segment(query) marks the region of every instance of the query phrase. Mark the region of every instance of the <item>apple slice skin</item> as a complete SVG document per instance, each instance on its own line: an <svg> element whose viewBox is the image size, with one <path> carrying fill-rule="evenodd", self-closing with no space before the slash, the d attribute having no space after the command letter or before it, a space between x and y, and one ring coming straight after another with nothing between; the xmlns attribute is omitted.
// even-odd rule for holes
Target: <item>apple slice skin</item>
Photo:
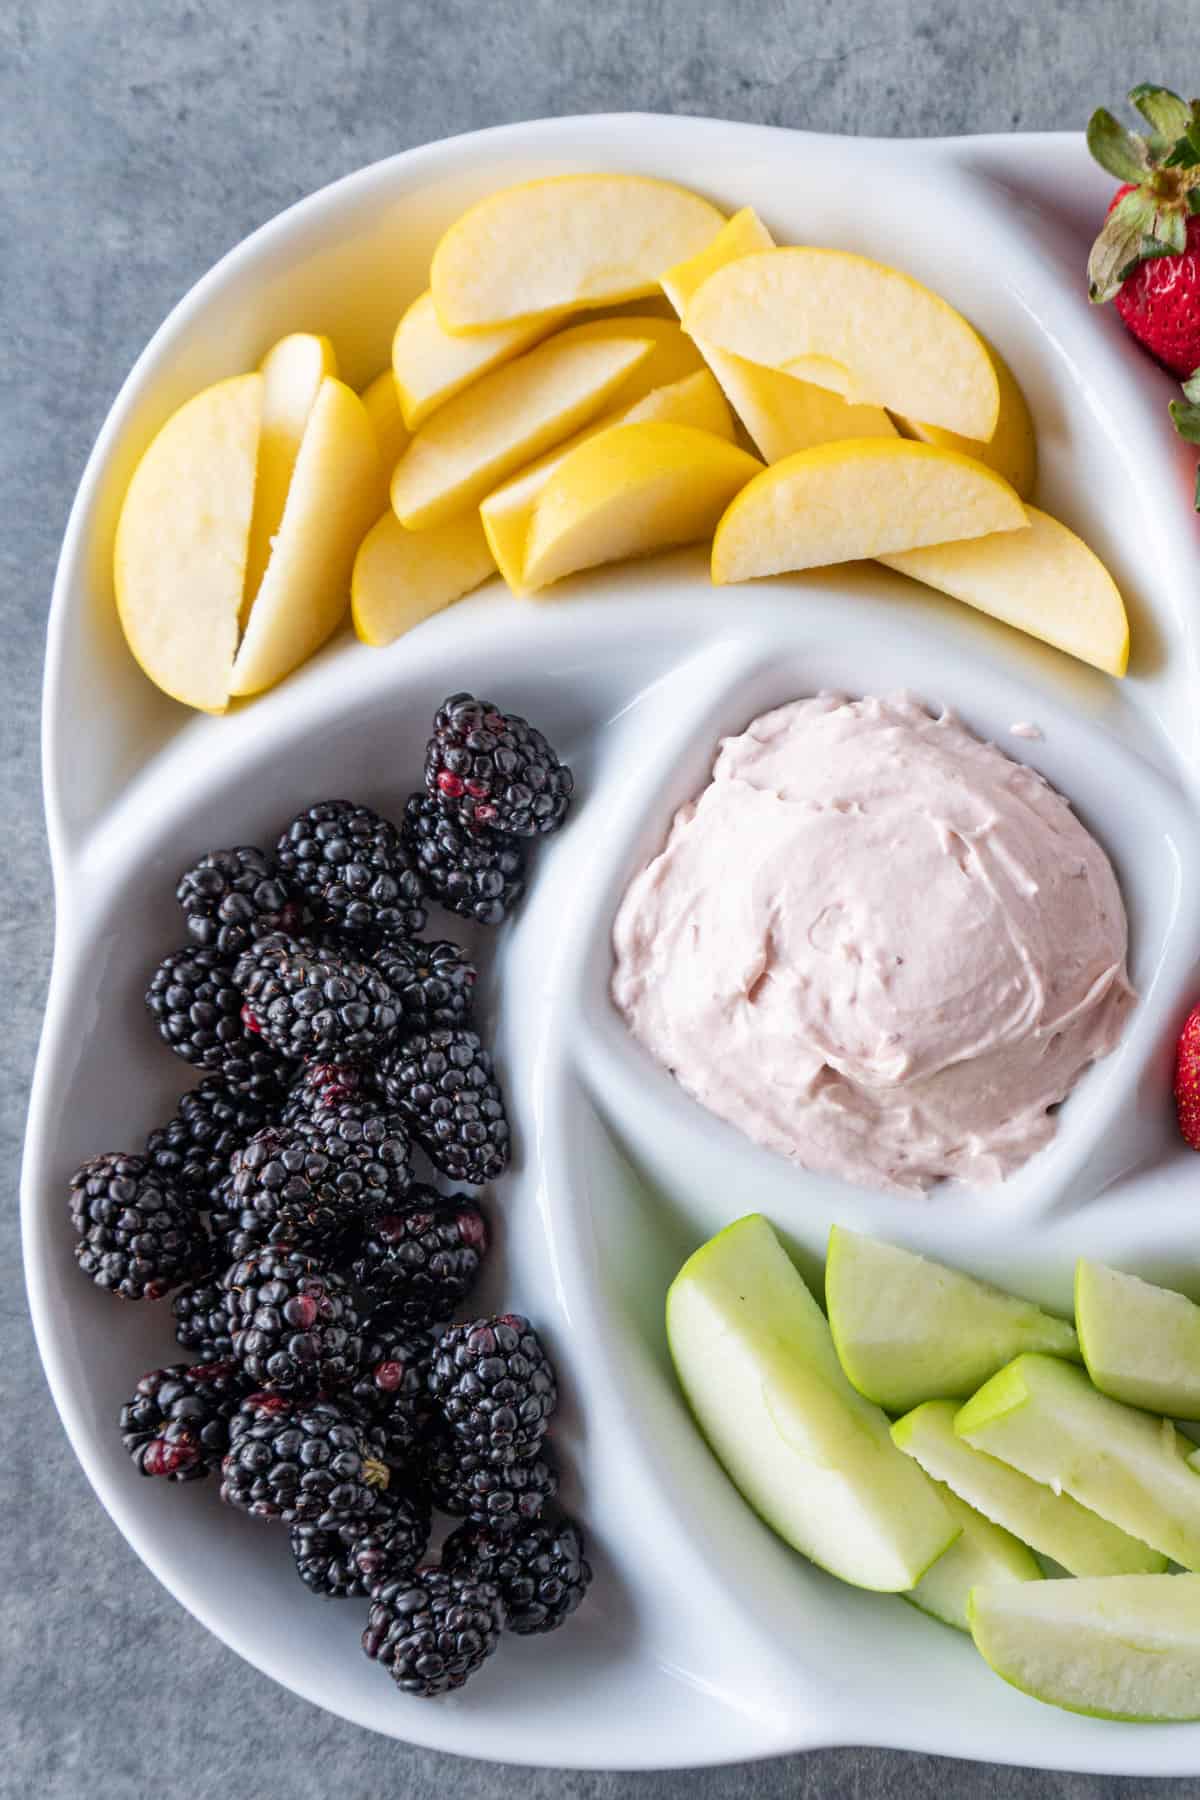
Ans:
<svg viewBox="0 0 1200 1800"><path fill-rule="evenodd" d="M530 322L500 326L492 331L457 337L446 331L438 319L431 292L425 290L402 315L393 338L392 361L403 416L409 430L414 432L441 406L479 378L537 343L554 329L567 314L559 311Z"/></svg>
<svg viewBox="0 0 1200 1800"><path fill-rule="evenodd" d="M183 704L215 714L226 712L237 641L254 499L263 398L263 376L254 372L217 383L186 402L163 425L139 461L124 498L114 541L113 570L117 612L131 653L153 683Z"/></svg>
<svg viewBox="0 0 1200 1800"><path fill-rule="evenodd" d="M469 332L530 318L557 308L607 305L654 293L663 269L697 252L719 229L723 216L706 199L672 183L647 177L596 173L550 177L494 193L463 214L447 231L434 252L429 282L438 318L447 331Z"/></svg>
<svg viewBox="0 0 1200 1800"><path fill-rule="evenodd" d="M667 1338L680 1383L709 1446L748 1502L773 1529L810 1559L852 1585L890 1592L908 1591L956 1538L959 1528L922 1471L892 1448L885 1416L856 1393L840 1371L824 1317L765 1218L753 1214L731 1225L694 1254L676 1277L667 1296Z"/></svg>
<svg viewBox="0 0 1200 1800"><path fill-rule="evenodd" d="M835 1346L846 1374L859 1391L891 1413L906 1413L929 1399L968 1399L986 1379L1023 1351L1042 1351L1079 1359L1075 1329L1032 1304L929 1259L834 1225L830 1232L826 1265L826 1307Z"/></svg>
<svg viewBox="0 0 1200 1800"><path fill-rule="evenodd" d="M881 406L976 440L990 441L999 415L999 384L987 347L967 321L939 296L905 274L862 256L825 248L799 247L757 251L713 272L696 291L684 314L684 327L699 340L754 361L834 388L849 400Z"/></svg>
<svg viewBox="0 0 1200 1800"><path fill-rule="evenodd" d="M1076 1265L1075 1308L1083 1355L1093 1385L1110 1398L1138 1408L1183 1420L1200 1421L1200 1308L1183 1295L1081 1258Z"/></svg>
<svg viewBox="0 0 1200 1800"><path fill-rule="evenodd" d="M919 1609L969 1636L968 1600L973 1587L985 1583L1021 1583L1043 1579L1043 1572L1032 1551L1016 1537L975 1510L943 1484L937 1488L942 1503L961 1527L961 1535L923 1575L913 1590L903 1596Z"/></svg>
<svg viewBox="0 0 1200 1800"><path fill-rule="evenodd" d="M1038 1700L1084 1716L1135 1723L1186 1723L1200 1718L1200 1576L1151 1574L1046 1582L1034 1589L1004 1585L978 1585L969 1597L968 1614L974 1643L991 1669L1010 1685Z"/></svg>
<svg viewBox="0 0 1200 1800"><path fill-rule="evenodd" d="M400 407L396 383L392 370L388 368L383 371L362 391L360 396L374 429L382 467L389 474L410 440L410 433L405 423Z"/></svg>
<svg viewBox="0 0 1200 1800"><path fill-rule="evenodd" d="M389 508L368 532L356 555L351 581L351 614L358 639L373 647L384 647L425 619L465 596L495 573L496 566L478 515L473 511L423 532L406 532Z"/></svg>
<svg viewBox="0 0 1200 1800"><path fill-rule="evenodd" d="M1097 1392L1083 1370L1055 1358L1024 1354L993 1377L957 1412L954 1431L971 1445L1005 1461L1041 1483L1058 1486L1077 1501L1186 1569L1200 1569L1200 1482L1186 1460L1187 1445L1170 1421L1130 1408Z"/></svg>
<svg viewBox="0 0 1200 1800"><path fill-rule="evenodd" d="M718 585L911 549L926 544L1029 529L1025 511L1013 490L993 471L971 458L907 440L874 438L842 441L799 452L769 467L738 494L716 528L712 558L712 579Z"/></svg>

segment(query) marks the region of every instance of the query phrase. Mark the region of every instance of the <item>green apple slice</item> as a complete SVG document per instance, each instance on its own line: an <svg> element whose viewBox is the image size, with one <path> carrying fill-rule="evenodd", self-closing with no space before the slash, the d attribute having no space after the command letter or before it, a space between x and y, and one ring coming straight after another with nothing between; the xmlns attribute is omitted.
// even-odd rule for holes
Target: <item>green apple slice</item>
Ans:
<svg viewBox="0 0 1200 1800"><path fill-rule="evenodd" d="M1082 1258L1075 1269L1075 1308L1082 1352L1092 1382L1102 1393L1129 1405L1181 1419L1200 1420L1200 1308L1183 1295Z"/></svg>
<svg viewBox="0 0 1200 1800"><path fill-rule="evenodd" d="M967 1443L955 1430L956 1404L950 1400L924 1403L892 1426L893 1441L936 1479L988 1519L1079 1577L1163 1571L1167 1558L1061 1492L1057 1492Z"/></svg>
<svg viewBox="0 0 1200 1800"><path fill-rule="evenodd" d="M1042 1580L1042 1571L1032 1551L1009 1532L996 1525L943 1486L939 1488L940 1497L961 1528L961 1535L937 1560L905 1598L924 1611L955 1628L969 1634L967 1602L975 1586Z"/></svg>
<svg viewBox="0 0 1200 1800"><path fill-rule="evenodd" d="M896 1593L911 1590L960 1530L924 1473L892 1445L886 1416L854 1390L840 1368L825 1319L765 1218L753 1214L730 1226L696 1252L676 1277L667 1296L667 1336L681 1385L709 1444L744 1497L785 1540L840 1578L857 1586Z"/></svg>
<svg viewBox="0 0 1200 1800"><path fill-rule="evenodd" d="M835 1225L830 1231L825 1279L827 1312L836 1350L846 1375L860 1392L890 1412L903 1413L929 1399L967 1399L986 1379L1023 1351L1042 1351L1078 1359L1078 1343L1072 1326L1029 1303L934 1261Z"/></svg>
<svg viewBox="0 0 1200 1800"><path fill-rule="evenodd" d="M1131 1408L1096 1391L1084 1371L1050 1356L1022 1355L988 1382L956 1414L955 1430L965 1441L1021 1470L1033 1479L1059 1489L1188 1569L1200 1569L1200 1481L1185 1459L1190 1448L1170 1421Z"/></svg>
<svg viewBox="0 0 1200 1800"><path fill-rule="evenodd" d="M1012 1686L1049 1704L1095 1717L1136 1722L1185 1722L1200 1718L1200 1576L1127 1575L1113 1578L1046 1582L1036 1585L986 1584L972 1591L968 1611L975 1644L991 1668Z"/></svg>

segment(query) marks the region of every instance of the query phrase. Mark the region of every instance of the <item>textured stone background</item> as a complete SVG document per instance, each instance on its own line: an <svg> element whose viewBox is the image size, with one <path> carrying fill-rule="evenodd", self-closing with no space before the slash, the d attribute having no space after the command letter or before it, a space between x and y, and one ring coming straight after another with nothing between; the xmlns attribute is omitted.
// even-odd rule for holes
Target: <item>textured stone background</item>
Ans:
<svg viewBox="0 0 1200 1800"><path fill-rule="evenodd" d="M311 1800L330 1795L581 1800L926 1796L1055 1797L1196 1793L1198 1785L1055 1776L850 1749L732 1771L637 1777L506 1770L414 1751L356 1730L288 1696L225 1651L157 1587L96 1504L58 1426L39 1370L18 1275L15 1193L24 1111L51 951L50 889L41 828L37 740L43 625L60 535L86 455L123 375L168 308L231 244L283 207L331 179L410 145L481 125L546 114L639 107L883 136L1079 127L1095 102L1115 103L1135 79L1160 78L1191 93L1200 85L1194 0L789 0L197 0L0 0L0 561L4 642L0 660L0 945L5 963L0 999L0 1158L10 1174L0 1305L0 1490L6 1549L0 1561L0 1795L138 1800L153 1795Z"/></svg>

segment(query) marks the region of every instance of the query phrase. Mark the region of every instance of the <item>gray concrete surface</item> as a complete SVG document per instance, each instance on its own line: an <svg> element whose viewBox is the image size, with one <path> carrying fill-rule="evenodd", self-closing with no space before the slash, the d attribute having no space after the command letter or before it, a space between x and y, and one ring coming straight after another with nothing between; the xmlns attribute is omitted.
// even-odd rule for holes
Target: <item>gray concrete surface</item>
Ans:
<svg viewBox="0 0 1200 1800"><path fill-rule="evenodd" d="M233 242L299 196L358 165L447 133L521 117L637 107L881 135L1080 127L1095 102L1115 103L1134 80L1157 77L1193 93L1200 84L1193 0L778 0L194 0L3 0L0 4L0 876L0 1154L8 1174L0 1297L0 1521L0 1795L55 1800L238 1795L274 1800L388 1795L580 1800L777 1797L989 1796L989 1800L1197 1792L1197 1785L1054 1776L854 1750L695 1776L630 1777L505 1770L408 1750L344 1725L283 1693L220 1647L156 1585L97 1506L64 1440L38 1368L19 1277L14 1195L25 1105L51 951L50 891L40 815L37 736L44 621L60 535L83 462L117 386L148 336L180 294Z"/></svg>

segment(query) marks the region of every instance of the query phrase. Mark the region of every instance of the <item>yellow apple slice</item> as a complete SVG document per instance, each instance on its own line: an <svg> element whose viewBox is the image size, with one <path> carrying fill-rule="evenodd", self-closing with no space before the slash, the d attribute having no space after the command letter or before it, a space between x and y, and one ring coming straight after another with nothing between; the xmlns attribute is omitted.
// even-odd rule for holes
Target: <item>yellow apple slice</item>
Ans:
<svg viewBox="0 0 1200 1800"><path fill-rule="evenodd" d="M558 312L530 321L465 336L454 336L440 324L430 291L426 291L408 308L396 328L392 349L392 362L404 418L410 430L414 431L438 408L470 384L547 336L566 314Z"/></svg>
<svg viewBox="0 0 1200 1800"><path fill-rule="evenodd" d="M1028 529L1025 511L1013 490L993 471L970 457L903 439L850 440L797 453L768 468L738 494L715 530L711 578L718 584L880 555L934 543Z"/></svg>
<svg viewBox="0 0 1200 1800"><path fill-rule="evenodd" d="M755 252L712 272L694 294L684 313L684 328L699 341L820 384L841 387L843 368L851 384L848 398L890 409L975 439L989 441L997 423L1000 397L996 372L982 340L965 319L936 294L908 276L862 256L821 248L787 248Z"/></svg>
<svg viewBox="0 0 1200 1800"><path fill-rule="evenodd" d="M1033 491L1037 473L1037 449L1033 423L1025 396L1007 364L993 345L983 339L998 378L999 410L995 431L990 441L982 442L898 414L895 421L905 436L977 457L1004 477L1023 500L1027 500Z"/></svg>
<svg viewBox="0 0 1200 1800"><path fill-rule="evenodd" d="M559 308L606 305L655 292L662 270L698 251L720 226L723 217L706 199L672 183L640 176L596 173L546 178L494 193L462 215L440 240L433 257L430 284L438 318L448 331L469 332L524 320Z"/></svg>
<svg viewBox="0 0 1200 1800"><path fill-rule="evenodd" d="M647 339L597 335L590 326L574 327L488 375L439 409L418 433L396 466L391 485L391 505L401 523L411 530L429 527L473 506L512 471L572 433L602 407L653 348Z"/></svg>
<svg viewBox="0 0 1200 1800"><path fill-rule="evenodd" d="M132 654L151 680L182 703L215 714L226 710L237 641L254 496L262 411L263 375L256 373L225 380L191 398L165 423L140 460L123 501L114 544L114 583L119 618Z"/></svg>
<svg viewBox="0 0 1200 1800"><path fill-rule="evenodd" d="M525 590L534 591L578 570L706 538L734 494L762 469L758 460L721 437L686 426L655 422L614 426L580 446L556 468L537 501L528 534L523 575Z"/></svg>
<svg viewBox="0 0 1200 1800"><path fill-rule="evenodd" d="M1121 594L1105 566L1079 537L1052 517L1031 506L1025 508L1029 529L881 555L879 561L1111 674L1123 677L1128 664L1129 626Z"/></svg>
<svg viewBox="0 0 1200 1800"><path fill-rule="evenodd" d="M346 609L353 558L369 525L381 510L385 488L374 431L362 400L335 377L323 379L303 437L274 548L234 665L230 693L248 695L274 685L317 649L338 625Z"/></svg>
<svg viewBox="0 0 1200 1800"><path fill-rule="evenodd" d="M263 408L257 477L242 610L243 626L249 615L271 555L273 541L281 521L303 433L323 378L337 374L337 358L329 338L309 333L293 333L278 341L259 364L264 378Z"/></svg>
<svg viewBox="0 0 1200 1800"><path fill-rule="evenodd" d="M818 444L840 439L896 435L895 427L883 408L852 404L828 388L745 360L701 339L697 344L753 442L768 463ZM662 278L663 290L681 318L697 289L718 269L753 252L775 248L770 233L751 207L732 216L700 254L666 272ZM833 364L825 372L833 378Z"/></svg>
<svg viewBox="0 0 1200 1800"><path fill-rule="evenodd" d="M480 516L497 566L513 593L524 593L524 556L529 527L538 497L558 465L580 444L615 425L658 421L690 426L733 442L733 419L711 372L702 369L678 381L655 389L631 406L617 409L589 425L496 490L481 503Z"/></svg>
<svg viewBox="0 0 1200 1800"><path fill-rule="evenodd" d="M496 565L477 512L469 511L440 525L421 532L406 531L389 508L368 532L356 556L351 581L351 614L359 640L374 647L386 646L420 622L471 592L495 572Z"/></svg>
<svg viewBox="0 0 1200 1800"><path fill-rule="evenodd" d="M616 397L622 404L633 404L655 389L673 384L703 369L704 361L699 349L675 320L637 313L588 320L572 327L570 334L574 341L603 340L618 337L641 339L650 345L650 351L628 376Z"/></svg>
<svg viewBox="0 0 1200 1800"><path fill-rule="evenodd" d="M401 411L396 382L390 367L379 374L361 393L361 398L374 429L382 466L389 474L411 439Z"/></svg>

